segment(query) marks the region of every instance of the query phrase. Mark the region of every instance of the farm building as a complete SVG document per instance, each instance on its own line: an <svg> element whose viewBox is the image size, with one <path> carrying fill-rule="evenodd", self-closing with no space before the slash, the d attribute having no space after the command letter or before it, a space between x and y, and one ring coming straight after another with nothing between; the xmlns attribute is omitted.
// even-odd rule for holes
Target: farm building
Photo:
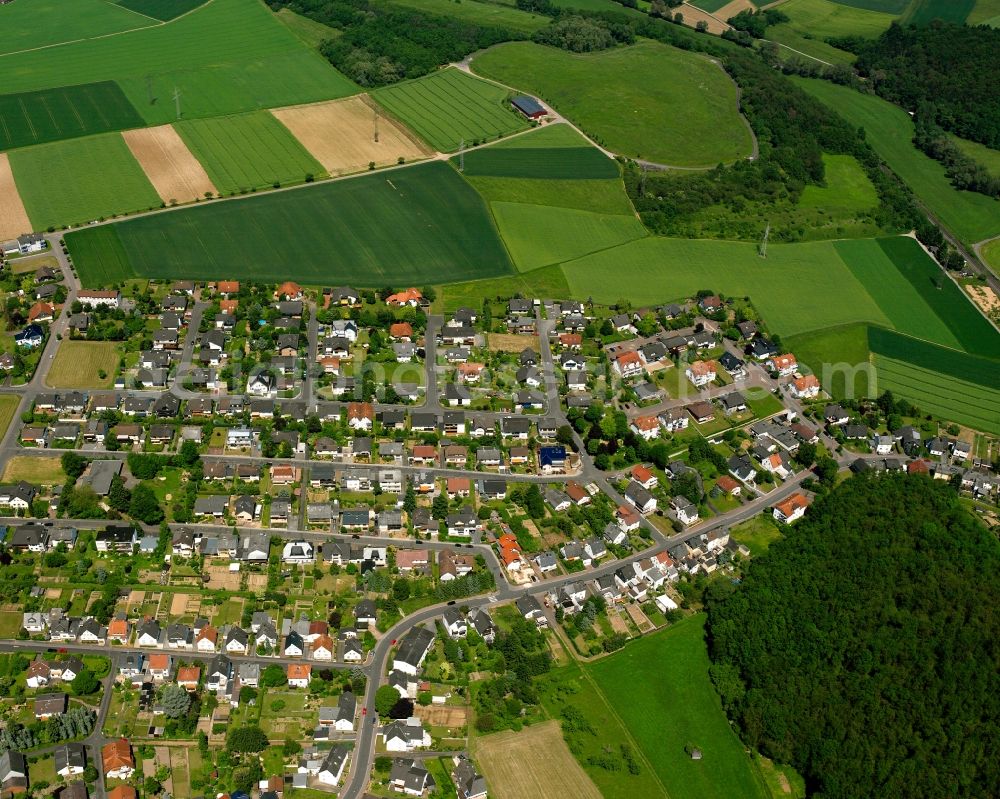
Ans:
<svg viewBox="0 0 1000 799"><path fill-rule="evenodd" d="M513 98L511 102L514 107L526 117L530 119L538 119L545 116L547 112L545 108L535 98L524 95L520 95Z"/></svg>

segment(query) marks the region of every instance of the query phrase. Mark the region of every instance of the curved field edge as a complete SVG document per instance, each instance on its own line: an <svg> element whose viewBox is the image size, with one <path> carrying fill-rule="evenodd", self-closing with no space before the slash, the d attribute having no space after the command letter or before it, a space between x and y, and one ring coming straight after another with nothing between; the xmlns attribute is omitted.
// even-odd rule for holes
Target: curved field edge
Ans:
<svg viewBox="0 0 1000 799"><path fill-rule="evenodd" d="M514 271L484 200L445 163L437 162L278 192L164 212L115 224L113 234L97 227L67 234L66 241L84 285L101 285L129 276L164 278L214 279L222 275L241 275L246 279L270 280L276 274L308 284L350 283L362 286L379 286L395 282L415 285L501 276Z"/></svg>
<svg viewBox="0 0 1000 799"><path fill-rule="evenodd" d="M753 135L738 111L736 87L723 70L710 59L656 42L644 41L631 46L587 54L574 54L532 43L518 42L505 43L482 53L471 62L476 73L540 97L562 115L574 121L591 139L619 154L675 166L704 168L746 157L753 152ZM638 74L657 75L657 80L635 81ZM685 113L677 115L676 108L683 108Z"/></svg>

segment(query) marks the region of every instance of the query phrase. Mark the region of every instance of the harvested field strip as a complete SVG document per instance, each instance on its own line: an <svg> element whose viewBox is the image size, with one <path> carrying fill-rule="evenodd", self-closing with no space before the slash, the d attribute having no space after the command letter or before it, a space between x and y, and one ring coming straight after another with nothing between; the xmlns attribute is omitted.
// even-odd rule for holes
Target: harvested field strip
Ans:
<svg viewBox="0 0 1000 799"><path fill-rule="evenodd" d="M61 87L36 91L0 95L0 151L8 149L142 126L144 121L117 83L110 81Z"/></svg>
<svg viewBox="0 0 1000 799"><path fill-rule="evenodd" d="M915 364L945 376L995 390L1000 390L1000 361L985 358L949 349L874 326L868 330L868 346L872 352L884 357Z"/></svg>
<svg viewBox="0 0 1000 799"><path fill-rule="evenodd" d="M508 106L507 99L510 93L506 89L478 79L455 68L449 68L425 77L377 90L373 94L375 99L441 153L458 151L462 140L468 145L481 140L493 139L529 127L528 122Z"/></svg>
<svg viewBox="0 0 1000 799"><path fill-rule="evenodd" d="M519 271L527 271L551 264L562 262L646 236L646 231L640 221L633 216L595 214L584 211L515 203L494 202L491 206L502 236Z"/></svg>
<svg viewBox="0 0 1000 799"><path fill-rule="evenodd" d="M119 133L107 133L102 135L51 143L17 150L9 154L11 167L27 212L36 230L85 223L114 215L153 209L161 207L161 199Z"/></svg>
<svg viewBox="0 0 1000 799"><path fill-rule="evenodd" d="M683 3L679 10L683 15L684 24L690 27L696 27L699 22L704 22L706 26L706 30L711 33L720 35L731 27L723 20L720 20L716 15L703 10L687 3Z"/></svg>
<svg viewBox="0 0 1000 799"><path fill-rule="evenodd" d="M87 286L132 276L201 279L220 274L241 274L246 280L272 278L276 273L306 284L352 282L368 287L404 282L415 285L499 276L513 270L484 202L447 164L436 162L403 169L144 217L116 225L114 233L97 228L70 233L66 239L81 278Z"/></svg>
<svg viewBox="0 0 1000 799"><path fill-rule="evenodd" d="M601 799L601 795L594 784L570 753L563 739L558 722L550 721L528 727L517 732L504 732L484 737L479 740L475 754L490 787L490 795L499 799L561 799L566 796L575 799Z"/></svg>
<svg viewBox="0 0 1000 799"><path fill-rule="evenodd" d="M0 240L8 240L24 234L32 232L33 229L16 186L10 166L8 157L6 153L0 153Z"/></svg>
<svg viewBox="0 0 1000 799"><path fill-rule="evenodd" d="M890 359L876 354L873 359L877 370L879 392L888 390L913 402L924 412L934 414L984 432L1000 434L1000 391L968 383L916 366L912 363Z"/></svg>
<svg viewBox="0 0 1000 799"><path fill-rule="evenodd" d="M619 165L594 147L586 146L573 148L566 147L546 148L510 148L488 147L471 152L464 156L464 175L479 176L548 179L610 179L619 177Z"/></svg>
<svg viewBox="0 0 1000 799"><path fill-rule="evenodd" d="M406 129L387 116L366 95L323 103L272 110L273 114L323 167L329 174L343 174L367 169L371 162L378 166L396 163L399 158L408 161L428 156L431 152L409 134ZM374 135L376 123L378 134L377 142Z"/></svg>
<svg viewBox="0 0 1000 799"><path fill-rule="evenodd" d="M124 132L123 137L130 150L141 166L164 202L187 202L217 191L201 164L194 158L172 126L166 125L153 128L138 129Z"/></svg>
<svg viewBox="0 0 1000 799"><path fill-rule="evenodd" d="M926 253L916 240L906 237L892 237L878 240L881 247L900 272L914 287L940 319L944 320L965 351L990 358L1000 358L1000 334L980 313L965 294Z"/></svg>
<svg viewBox="0 0 1000 799"><path fill-rule="evenodd" d="M233 116L188 121L175 124L175 128L190 150L202 164L211 180L221 194L271 186L275 183L302 182L307 174L320 175L324 173L322 165L316 161L286 127L266 110Z"/></svg>

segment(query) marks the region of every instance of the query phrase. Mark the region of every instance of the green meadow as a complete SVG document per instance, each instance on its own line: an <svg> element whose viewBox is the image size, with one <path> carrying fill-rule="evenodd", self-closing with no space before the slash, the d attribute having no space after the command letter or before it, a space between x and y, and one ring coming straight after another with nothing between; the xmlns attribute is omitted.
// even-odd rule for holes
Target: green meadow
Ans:
<svg viewBox="0 0 1000 799"><path fill-rule="evenodd" d="M677 166L709 167L750 155L752 146L751 135L736 106L736 87L720 67L701 55L653 42L587 54L575 54L528 42L512 42L489 49L475 58L472 67L477 73L535 95L552 105L601 145L621 155ZM635 80L636 75L656 76L656 80Z"/></svg>

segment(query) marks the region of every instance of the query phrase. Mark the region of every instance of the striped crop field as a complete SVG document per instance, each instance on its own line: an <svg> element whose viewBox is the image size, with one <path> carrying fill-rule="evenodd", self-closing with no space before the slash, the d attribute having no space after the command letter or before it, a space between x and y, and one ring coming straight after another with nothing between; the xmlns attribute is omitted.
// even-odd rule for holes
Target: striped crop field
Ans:
<svg viewBox="0 0 1000 799"><path fill-rule="evenodd" d="M455 68L449 68L424 77L376 90L372 96L390 112L440 152L456 152L464 140L466 145L501 137L529 127L528 122L509 105L510 92L501 87L474 77Z"/></svg>

